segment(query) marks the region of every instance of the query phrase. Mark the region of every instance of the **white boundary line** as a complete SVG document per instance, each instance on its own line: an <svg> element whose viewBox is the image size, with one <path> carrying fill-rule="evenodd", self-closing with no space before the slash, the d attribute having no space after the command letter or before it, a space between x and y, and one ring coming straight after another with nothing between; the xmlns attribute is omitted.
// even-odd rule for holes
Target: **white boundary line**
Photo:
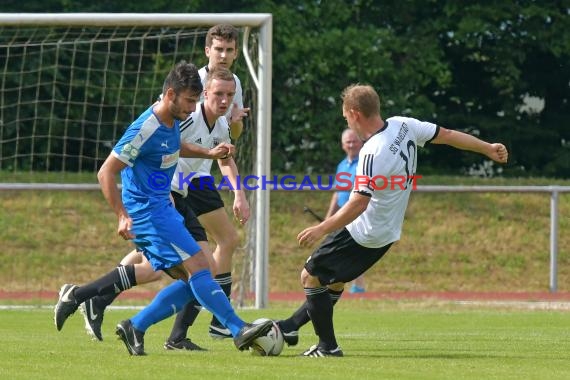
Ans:
<svg viewBox="0 0 570 380"><path fill-rule="evenodd" d="M486 307L491 308L513 308L527 310L570 310L570 301L500 301L488 300L486 301L472 300L457 301L453 300L446 301L438 300L435 302L429 302L427 303L450 304L461 306ZM18 310L53 309L54 305L0 305L0 310ZM107 310L141 310L147 305L115 306L107 306ZM416 303L421 304L425 304L427 300L418 300L418 302L411 300L406 300L404 303L408 305ZM250 307L247 306L236 308L241 310L248 309L255 309L255 307Z"/></svg>

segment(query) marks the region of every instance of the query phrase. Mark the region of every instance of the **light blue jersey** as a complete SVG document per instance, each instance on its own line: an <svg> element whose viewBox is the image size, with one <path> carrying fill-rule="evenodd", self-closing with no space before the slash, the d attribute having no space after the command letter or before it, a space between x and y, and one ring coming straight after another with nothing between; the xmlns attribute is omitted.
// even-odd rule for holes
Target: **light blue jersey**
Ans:
<svg viewBox="0 0 570 380"><path fill-rule="evenodd" d="M156 208L162 207L169 203L170 184L178 162L180 143L179 121L176 120L173 128L164 126L150 108L141 114L128 128L113 150L113 155L129 166L121 171L122 185L122 197L125 208L131 217L136 217L136 214L149 212Z"/></svg>
<svg viewBox="0 0 570 380"><path fill-rule="evenodd" d="M132 221L132 231L135 236L133 242L145 255L155 270L167 269L177 265L200 251L200 247L184 227L182 216L177 212L169 197L172 178L177 167L180 147L180 138L179 121L175 120L172 128L163 125L150 107L133 122L113 150L113 155L128 166L121 171L123 204Z"/></svg>
<svg viewBox="0 0 570 380"><path fill-rule="evenodd" d="M350 181L350 183L354 183L354 178L356 174L356 170L358 165L358 156L350 162L347 156L337 165L337 169L335 178L340 175L342 176L343 181ZM350 190L346 191L337 191L337 204L339 208L348 202L351 192ZM335 179L335 186L343 186L345 183L340 183Z"/></svg>

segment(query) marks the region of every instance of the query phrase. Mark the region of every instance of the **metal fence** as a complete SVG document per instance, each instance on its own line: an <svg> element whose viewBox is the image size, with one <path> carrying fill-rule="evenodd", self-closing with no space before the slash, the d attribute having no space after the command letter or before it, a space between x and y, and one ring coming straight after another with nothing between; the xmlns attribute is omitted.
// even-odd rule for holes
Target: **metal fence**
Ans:
<svg viewBox="0 0 570 380"><path fill-rule="evenodd" d="M558 265L557 267L558 249L559 219L559 197L560 193L570 193L570 186L450 186L428 185L418 185L415 191L429 193L447 193L451 192L456 193L545 193L550 194L550 275L549 286L550 292L556 292L558 288L557 279ZM46 183L0 183L0 191L5 190L46 190L85 191L100 190L99 184L68 184ZM285 191L278 183L271 187L277 191Z"/></svg>

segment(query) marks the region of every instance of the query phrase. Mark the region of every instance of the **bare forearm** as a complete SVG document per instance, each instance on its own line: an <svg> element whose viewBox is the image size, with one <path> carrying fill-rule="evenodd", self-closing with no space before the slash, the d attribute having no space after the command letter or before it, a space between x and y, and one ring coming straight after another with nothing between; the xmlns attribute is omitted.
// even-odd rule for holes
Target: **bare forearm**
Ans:
<svg viewBox="0 0 570 380"><path fill-rule="evenodd" d="M119 217L128 215L123 205L121 195L118 188L115 180L114 175L104 171L103 172L99 171L98 178L101 188L101 190L106 200L111 207L115 213Z"/></svg>
<svg viewBox="0 0 570 380"><path fill-rule="evenodd" d="M335 191L331 197L331 198L328 210L326 215L325 218L326 219L330 217L336 213L339 209L338 202L338 195Z"/></svg>
<svg viewBox="0 0 570 380"><path fill-rule="evenodd" d="M441 128L438 137L432 143L449 145L462 150L466 150L476 152L481 154L488 155L492 145L474 136L458 131Z"/></svg>
<svg viewBox="0 0 570 380"><path fill-rule="evenodd" d="M212 158L209 150L200 146L194 144L188 143L181 143L180 150L180 156L190 158Z"/></svg>
<svg viewBox="0 0 570 380"><path fill-rule="evenodd" d="M342 207L335 213L323 221L321 225L325 234L336 230L344 227L356 219L367 207L368 201L364 202L354 202L350 203L350 201Z"/></svg>
<svg viewBox="0 0 570 380"><path fill-rule="evenodd" d="M243 121L239 120L231 122L230 127L230 135L233 140L237 140L241 135L243 131Z"/></svg>
<svg viewBox="0 0 570 380"><path fill-rule="evenodd" d="M245 195L239 184L238 178L239 174L237 167L234 160L231 158L226 159L219 159L218 162L220 170L222 174L230 183L234 192L235 196L245 196Z"/></svg>

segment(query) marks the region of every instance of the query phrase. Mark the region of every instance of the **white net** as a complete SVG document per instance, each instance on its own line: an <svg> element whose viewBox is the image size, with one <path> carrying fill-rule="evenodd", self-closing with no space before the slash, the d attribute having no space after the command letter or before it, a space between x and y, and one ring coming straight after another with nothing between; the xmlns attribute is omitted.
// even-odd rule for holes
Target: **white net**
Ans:
<svg viewBox="0 0 570 380"><path fill-rule="evenodd" d="M0 172L89 173L94 175L128 125L156 99L161 90L164 78L173 65L182 59L193 62L200 67L208 62L204 54L204 38L209 26L192 27L164 26L18 26L2 25L0 29ZM250 116L244 120L244 132L238 143L238 165L241 173L253 174L256 157L256 129L258 92L242 58L231 68L241 79L244 92L244 104L251 108ZM237 303L244 305L251 294L253 284L256 218L252 215L248 231L242 239L244 254L236 254L235 269ZM258 36L254 31L249 38L248 53L254 65L258 64ZM255 192L247 195L254 213L256 208Z"/></svg>
<svg viewBox="0 0 570 380"><path fill-rule="evenodd" d="M4 27L0 32L0 61L4 62L1 75L0 142L0 170L95 171L99 163L106 158L112 145L136 116L152 103L160 91L164 77L173 64L182 59L196 61L204 55L197 43L203 40L204 30L179 28L137 27L100 28L96 27L68 28L54 27L20 28Z"/></svg>

